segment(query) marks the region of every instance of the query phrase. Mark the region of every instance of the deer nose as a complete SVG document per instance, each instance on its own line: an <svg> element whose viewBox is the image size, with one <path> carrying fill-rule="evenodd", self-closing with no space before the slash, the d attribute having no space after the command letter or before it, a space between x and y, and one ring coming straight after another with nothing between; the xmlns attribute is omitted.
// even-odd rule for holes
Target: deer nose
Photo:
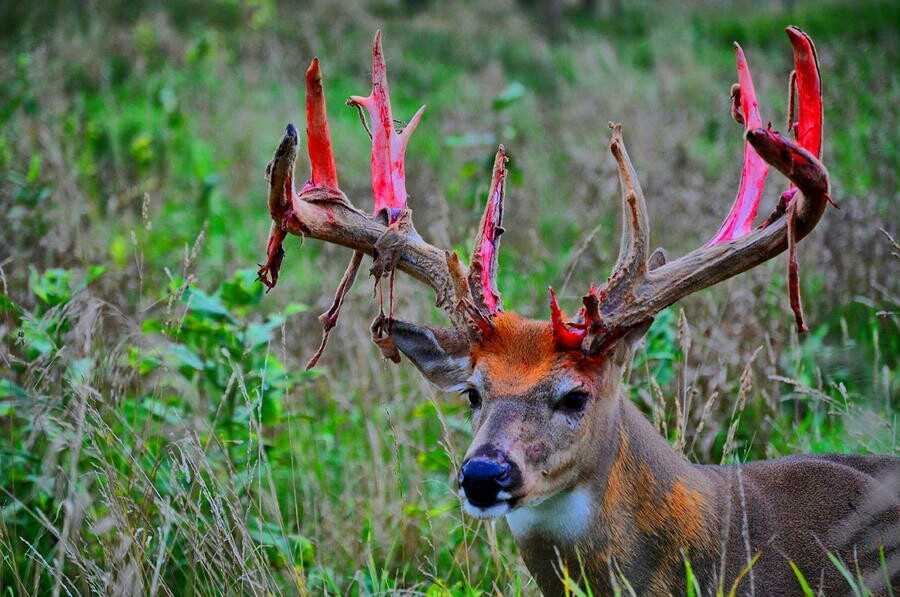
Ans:
<svg viewBox="0 0 900 597"><path fill-rule="evenodd" d="M465 462L461 468L459 476L459 482L469 503L477 507L486 508L497 504L500 491L509 491L516 483L516 476L514 466L506 460L482 457L474 457Z"/></svg>

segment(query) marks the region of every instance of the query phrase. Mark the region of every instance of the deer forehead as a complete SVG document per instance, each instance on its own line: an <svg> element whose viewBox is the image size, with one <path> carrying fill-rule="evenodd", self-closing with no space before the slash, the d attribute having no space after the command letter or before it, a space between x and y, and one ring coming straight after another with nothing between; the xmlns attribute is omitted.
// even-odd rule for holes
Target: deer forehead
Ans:
<svg viewBox="0 0 900 597"><path fill-rule="evenodd" d="M579 353L571 351L562 351L557 348L550 322L526 319L512 312L503 312L495 316L493 331L474 346L471 351L473 369L495 395L511 395L522 396L539 394L531 391L540 386L564 384L563 380L584 374L590 360Z"/></svg>

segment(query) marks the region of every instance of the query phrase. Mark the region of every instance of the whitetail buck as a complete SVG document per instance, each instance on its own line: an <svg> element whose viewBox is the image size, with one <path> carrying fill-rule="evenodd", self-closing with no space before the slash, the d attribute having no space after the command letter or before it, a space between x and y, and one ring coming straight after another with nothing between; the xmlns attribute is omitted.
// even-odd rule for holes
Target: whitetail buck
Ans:
<svg viewBox="0 0 900 597"><path fill-rule="evenodd" d="M671 262L658 250L650 254L648 216L641 187L624 146L621 126L612 124L610 149L617 164L622 193L622 232L619 257L606 283L590 288L576 317L567 319L550 290L550 321L531 321L502 308L495 276L507 169L503 146L497 152L489 195L468 269L455 254L430 245L414 229L405 191L404 152L422 109L399 132L394 125L379 34L374 41L371 95L348 100L368 115L374 208L370 214L357 209L340 190L329 135L318 60L307 70L307 136L312 175L297 193L292 180L299 135L290 124L267 171L270 211L274 222L260 278L270 287L276 284L285 234L291 233L343 245L355 251L329 311L323 314L324 339L310 366L320 355L364 254L371 255L380 302L391 292L395 268L432 287L453 328L441 329L399 321L381 311L372 326L373 338L386 356L397 362L403 352L426 378L442 389L466 394L471 405L475 435L457 477L464 511L480 519L505 516L530 571L545 594L562 594L561 569L606 595L615 579L625 579L638 595L684 592L684 558L688 558L705 594L737 587L738 594L785 595L801 593L789 559L814 587L828 595L845 594L850 588L827 554L834 554L878 593L900 582L899 460L889 456L814 455L728 466L694 465L674 450L623 394L620 381L634 349L656 314L679 299L739 274L787 250L790 302L802 331L795 244L815 227L830 200L828 175L820 160L823 117L817 57L811 39L796 27L787 28L796 66L790 78L788 136L763 127L746 59L736 46L739 83L732 88L733 116L744 128L744 157L741 182L735 203L718 233L707 244ZM791 181L771 216L758 229L752 227L770 164Z"/></svg>

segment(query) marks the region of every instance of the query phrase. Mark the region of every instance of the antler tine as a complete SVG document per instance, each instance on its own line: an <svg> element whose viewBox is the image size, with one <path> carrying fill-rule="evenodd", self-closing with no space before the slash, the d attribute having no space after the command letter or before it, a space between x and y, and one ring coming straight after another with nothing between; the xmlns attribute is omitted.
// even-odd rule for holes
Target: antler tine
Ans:
<svg viewBox="0 0 900 597"><path fill-rule="evenodd" d="M625 147L621 124L609 122L609 126L612 131L609 146L611 153L616 160L622 200L622 229L619 253L614 269L613 277L623 274L630 278L639 276L645 271L648 254L649 232L649 222L645 200L638 177Z"/></svg>
<svg viewBox="0 0 900 597"><path fill-rule="evenodd" d="M478 230L472 254L469 276L469 287L475 305L489 318L501 311L501 298L497 281L497 272L500 238L504 231L502 225L506 179L506 165L507 159L504 146L500 145L496 153L492 173L492 179L483 215Z"/></svg>
<svg viewBox="0 0 900 597"><path fill-rule="evenodd" d="M335 161L331 143L330 132L327 117L324 91L320 66L318 58L314 58L306 72L306 91L307 137L308 154L311 162L311 178L306 184L312 186L323 186L335 189L339 187Z"/></svg>
<svg viewBox="0 0 900 597"><path fill-rule="evenodd" d="M596 343L600 337L603 344L612 340L606 314L615 312L618 305L629 302L637 285L643 280L648 269L649 239L649 220L646 203L638 177L625 147L621 124L609 122L611 133L609 145L610 151L616 161L622 201L622 230L618 257L606 285L601 288L593 285L583 299L583 306L575 322L565 322L554 291L550 288L551 312L551 323L556 343L559 348L568 350L579 347L588 352L602 350Z"/></svg>
<svg viewBox="0 0 900 597"><path fill-rule="evenodd" d="M796 86L799 102L799 120L795 128L797 132L797 139L800 144L817 158L821 158L821 151L823 131L823 114L821 94L821 84L818 60L814 44L810 36L795 26L788 26L786 31L793 47L796 77Z"/></svg>
<svg viewBox="0 0 900 597"><path fill-rule="evenodd" d="M764 160L758 155L749 142L745 139L743 150L743 160L739 188L731 209L717 232L706 245L712 245L733 240L749 233L756 216L768 174L768 167ZM745 132L763 126L748 62L740 45L735 42L736 64L739 82L732 89L732 112L735 119L745 127Z"/></svg>
<svg viewBox="0 0 900 597"><path fill-rule="evenodd" d="M368 113L371 125L372 145L371 164L374 210L376 214L383 210L387 210L389 224L397 221L407 206L407 196L405 178L405 153L410 137L420 122L425 106L420 107L400 134L395 131L387 77L387 69L381 42L382 37L380 29L375 35L372 52L372 90L369 96L350 96L348 103L365 109Z"/></svg>

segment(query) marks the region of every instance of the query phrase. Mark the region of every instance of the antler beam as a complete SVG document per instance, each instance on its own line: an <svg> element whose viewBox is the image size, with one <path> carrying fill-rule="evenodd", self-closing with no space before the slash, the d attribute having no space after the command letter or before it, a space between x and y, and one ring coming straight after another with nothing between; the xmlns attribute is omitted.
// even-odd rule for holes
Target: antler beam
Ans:
<svg viewBox="0 0 900 597"><path fill-rule="evenodd" d="M298 140L296 128L289 124L268 169L268 180L270 204L290 205L290 209L281 212L276 224L283 231L297 236L314 238L360 251L371 256L376 252L376 243L387 231L387 226L354 206L342 191L325 187L311 187L298 194L293 187L293 171L296 158ZM397 268L431 287L437 295L437 305L453 311L454 286L449 273L447 252L411 235L406 235L398 239L399 258Z"/></svg>

